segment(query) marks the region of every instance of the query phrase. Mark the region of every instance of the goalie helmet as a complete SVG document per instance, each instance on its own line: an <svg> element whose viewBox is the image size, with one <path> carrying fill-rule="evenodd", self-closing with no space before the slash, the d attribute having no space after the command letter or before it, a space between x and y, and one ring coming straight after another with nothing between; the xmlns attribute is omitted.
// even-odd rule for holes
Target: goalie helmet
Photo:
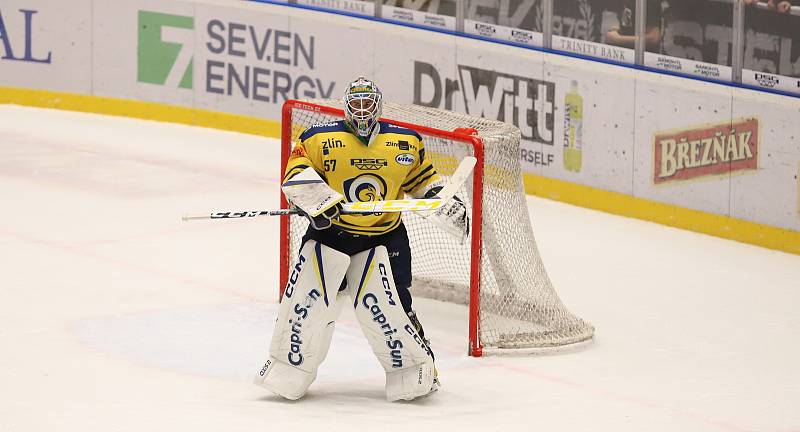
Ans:
<svg viewBox="0 0 800 432"><path fill-rule="evenodd" d="M346 121L353 131L362 139L369 140L374 131L378 125L378 121L382 112L382 94L376 85L362 76L360 76L350 84L344 96L345 114Z"/></svg>

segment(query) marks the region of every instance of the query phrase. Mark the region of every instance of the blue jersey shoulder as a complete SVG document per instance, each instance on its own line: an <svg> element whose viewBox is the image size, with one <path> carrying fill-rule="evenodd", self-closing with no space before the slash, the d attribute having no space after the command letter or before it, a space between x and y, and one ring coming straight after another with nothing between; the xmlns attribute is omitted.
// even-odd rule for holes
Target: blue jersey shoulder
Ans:
<svg viewBox="0 0 800 432"><path fill-rule="evenodd" d="M345 125L343 120L338 121L327 123L315 124L310 127L303 132L300 137L300 141L305 141L315 135L320 133L337 132L347 132L348 130Z"/></svg>
<svg viewBox="0 0 800 432"><path fill-rule="evenodd" d="M422 137L415 131L411 129L383 122L380 122L380 133L388 133L406 135L414 136L421 141Z"/></svg>

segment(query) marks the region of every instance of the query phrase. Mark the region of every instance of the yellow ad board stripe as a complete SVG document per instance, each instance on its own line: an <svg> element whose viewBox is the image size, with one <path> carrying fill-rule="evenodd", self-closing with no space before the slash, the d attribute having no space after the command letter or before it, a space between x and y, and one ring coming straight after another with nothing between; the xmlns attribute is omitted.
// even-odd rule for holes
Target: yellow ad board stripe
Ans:
<svg viewBox="0 0 800 432"><path fill-rule="evenodd" d="M280 122L247 116L141 101L38 90L0 87L0 103L91 113L119 116L183 124L270 137L280 137Z"/></svg>
<svg viewBox="0 0 800 432"><path fill-rule="evenodd" d="M789 230L729 217L657 202L549 178L524 173L523 177L526 193L537 196L618 215L650 221L665 225L791 253L800 255L800 232Z"/></svg>

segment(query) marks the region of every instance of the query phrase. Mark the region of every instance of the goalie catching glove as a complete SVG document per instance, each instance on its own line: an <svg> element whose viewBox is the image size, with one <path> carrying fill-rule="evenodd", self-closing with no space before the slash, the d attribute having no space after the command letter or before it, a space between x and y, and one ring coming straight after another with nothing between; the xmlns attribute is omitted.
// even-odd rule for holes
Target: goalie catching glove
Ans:
<svg viewBox="0 0 800 432"><path fill-rule="evenodd" d="M450 201L446 203L430 217L428 219L446 232L459 239L460 243L464 244L470 232L470 220L466 206L462 200L455 195ZM441 190L441 186L428 191L424 198L438 198L437 194Z"/></svg>
<svg viewBox="0 0 800 432"><path fill-rule="evenodd" d="M338 219L341 205L345 197L333 189L326 183L314 169L309 167L305 169L282 184L282 189L288 201L293 205L301 209L309 220L314 229L321 230L329 228L334 220Z"/></svg>

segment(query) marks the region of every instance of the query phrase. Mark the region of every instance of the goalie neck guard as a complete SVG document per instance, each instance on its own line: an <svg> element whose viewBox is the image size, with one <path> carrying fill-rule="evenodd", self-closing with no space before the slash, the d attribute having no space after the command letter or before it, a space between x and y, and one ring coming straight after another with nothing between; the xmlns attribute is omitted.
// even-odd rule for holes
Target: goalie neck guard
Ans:
<svg viewBox="0 0 800 432"><path fill-rule="evenodd" d="M375 84L361 76L350 84L345 94L344 99L346 124L352 131L357 136L367 144L369 144L371 136L378 131L378 121L381 116L382 110L382 94Z"/></svg>

